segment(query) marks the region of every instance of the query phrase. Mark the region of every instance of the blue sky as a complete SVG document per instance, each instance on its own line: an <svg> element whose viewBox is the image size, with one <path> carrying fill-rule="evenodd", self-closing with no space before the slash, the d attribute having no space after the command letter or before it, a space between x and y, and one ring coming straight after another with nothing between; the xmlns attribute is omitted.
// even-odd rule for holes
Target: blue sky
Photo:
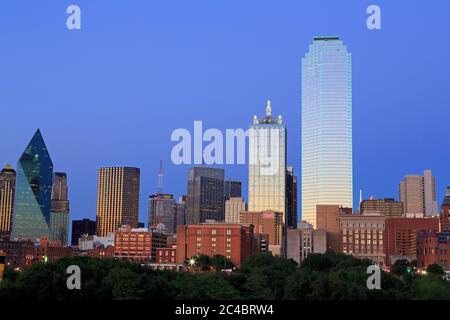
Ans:
<svg viewBox="0 0 450 320"><path fill-rule="evenodd" d="M436 177L438 201L440 205L446 184L450 184L448 122L450 115L450 49L448 16L450 9L449 1L332 1L205 0L201 1L112 1L27 1L18 0L1 4L0 17L0 133L0 165L15 164L37 128L41 129L57 171L67 171L70 186L71 218L95 218L97 171L100 166L124 165L141 167L141 192L140 221L147 221L147 197L156 191L159 158L165 162L165 191L180 195L186 192L187 167L170 164L171 134L175 128L192 129L194 120L202 120L204 128L247 128L254 114L263 115L266 99L271 98L274 115L282 114L288 127L289 161L300 174L300 157L301 59L315 35L336 35L342 38L353 56L353 97L354 197L356 202L361 188L365 196L396 197L399 182L404 175L432 169ZM66 7L71 4L80 5L82 13L82 30L72 31L66 29ZM382 30L369 31L366 27L366 9L369 4L378 4L382 11ZM246 197L247 166L226 166L226 176L244 181Z"/></svg>

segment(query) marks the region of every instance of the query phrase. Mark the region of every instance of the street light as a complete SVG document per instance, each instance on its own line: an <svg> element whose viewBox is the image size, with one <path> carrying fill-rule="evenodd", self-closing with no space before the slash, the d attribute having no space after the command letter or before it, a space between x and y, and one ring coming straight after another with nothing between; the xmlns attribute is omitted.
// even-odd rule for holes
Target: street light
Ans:
<svg viewBox="0 0 450 320"><path fill-rule="evenodd" d="M188 262L188 263L190 267L194 267L196 263L196 262L195 258L190 258Z"/></svg>

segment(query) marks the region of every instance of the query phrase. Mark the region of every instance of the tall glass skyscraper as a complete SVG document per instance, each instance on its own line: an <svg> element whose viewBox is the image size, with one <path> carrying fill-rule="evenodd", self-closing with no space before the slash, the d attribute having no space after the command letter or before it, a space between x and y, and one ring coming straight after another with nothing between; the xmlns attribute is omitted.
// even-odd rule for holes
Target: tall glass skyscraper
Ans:
<svg viewBox="0 0 450 320"><path fill-rule="evenodd" d="M341 205L345 207L352 207L353 198L352 193L352 68L351 55L341 40L337 37L315 37L309 47L309 51L302 60L302 219L316 227L316 205Z"/></svg>
<svg viewBox="0 0 450 320"><path fill-rule="evenodd" d="M202 166L189 169L188 176L188 191L186 207L186 224L195 224L202 223L208 220L225 221L224 206L224 169Z"/></svg>
<svg viewBox="0 0 450 320"><path fill-rule="evenodd" d="M117 231L123 225L128 225L132 228L137 228L138 224L139 201L140 181L140 169L133 167L103 167L99 169L98 176L97 204L96 215L96 219L97 235L102 237L106 236L110 233Z"/></svg>
<svg viewBox="0 0 450 320"><path fill-rule="evenodd" d="M286 172L287 150L286 139L287 133L286 128L280 115L276 120L272 115L271 101L267 101L266 114L261 120L254 116L253 123L250 127L249 134L249 151L248 210L252 212L258 212L266 210L271 210L283 213L283 221L285 224L286 204Z"/></svg>
<svg viewBox="0 0 450 320"><path fill-rule="evenodd" d="M13 226L12 239L29 239L34 240L41 237L49 237L50 231L51 194L52 190L53 164L42 136L40 130L38 129L23 153L17 165L17 176L15 206L13 221Z"/></svg>

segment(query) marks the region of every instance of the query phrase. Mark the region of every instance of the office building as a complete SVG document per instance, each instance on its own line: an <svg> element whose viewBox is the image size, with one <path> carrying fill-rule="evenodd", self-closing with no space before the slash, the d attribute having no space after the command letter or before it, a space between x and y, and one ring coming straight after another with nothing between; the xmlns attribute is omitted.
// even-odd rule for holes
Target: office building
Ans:
<svg viewBox="0 0 450 320"><path fill-rule="evenodd" d="M286 188L287 134L286 127L280 115L276 120L272 115L272 109L270 101L267 101L266 112L265 116L259 119L254 115L253 123L250 127L249 134L249 160L248 191L248 210L252 212L258 212L270 210L282 213L282 220L284 224L286 220Z"/></svg>
<svg viewBox="0 0 450 320"><path fill-rule="evenodd" d="M326 230L314 230L312 225L308 223L300 223L295 229L291 228L287 229L287 258L295 261L300 264L304 260L312 253L321 253L321 254L326 252Z"/></svg>
<svg viewBox="0 0 450 320"><path fill-rule="evenodd" d="M16 172L10 165L6 165L0 172L0 239L9 238L12 228L12 223L14 207L14 202L16 182Z"/></svg>
<svg viewBox="0 0 450 320"><path fill-rule="evenodd" d="M172 194L168 194L158 193L149 197L149 219L148 224L149 228L156 229L168 234L175 234L176 230L177 221L176 210L176 204Z"/></svg>
<svg viewBox="0 0 450 320"><path fill-rule="evenodd" d="M438 217L431 217L429 218L386 218L385 223L385 230L384 241L387 264L392 265L397 260L404 259L412 261L417 259L417 248L416 244L417 240L417 236L419 233L432 231L437 233L439 229L439 221Z"/></svg>
<svg viewBox="0 0 450 320"><path fill-rule="evenodd" d="M225 180L224 185L224 201L228 200L233 197L238 198L238 197L242 197L242 185L241 181L227 180Z"/></svg>
<svg viewBox="0 0 450 320"><path fill-rule="evenodd" d="M184 202L180 203L176 203L175 206L176 225L176 226L181 225L185 225L186 223L186 203Z"/></svg>
<svg viewBox="0 0 450 320"><path fill-rule="evenodd" d="M84 235L94 235L96 232L96 222L89 219L84 219L80 220L73 220L72 223L71 246L77 246L78 244L78 240Z"/></svg>
<svg viewBox="0 0 450 320"><path fill-rule="evenodd" d="M395 199L391 198L380 199L376 200L372 197L368 200L363 200L360 205L361 214L366 215L379 214L386 217L402 217L404 212L403 203L401 202L395 201Z"/></svg>
<svg viewBox="0 0 450 320"><path fill-rule="evenodd" d="M240 224L250 224L254 226L254 234L267 234L269 243L269 250L275 255L283 255L283 225L283 213L279 212L271 211L263 211L259 212L242 212L240 215Z"/></svg>
<svg viewBox="0 0 450 320"><path fill-rule="evenodd" d="M191 168L188 173L188 192L186 206L186 224L197 224L209 220L224 221L224 195L223 191L224 185L224 170L204 166Z"/></svg>
<svg viewBox="0 0 450 320"><path fill-rule="evenodd" d="M294 175L293 167L289 166L288 165L286 175L286 190L287 212L287 221L286 223L288 228L296 228L297 226L297 176Z"/></svg>
<svg viewBox="0 0 450 320"><path fill-rule="evenodd" d="M338 205L317 205L316 208L317 211L316 216L317 225L316 226L317 230L322 230L326 231L326 235L327 239L326 243L327 245L327 251L340 252L341 248L340 225L340 216L343 214L352 214L352 209L343 207Z"/></svg>
<svg viewBox="0 0 450 320"><path fill-rule="evenodd" d="M210 256L217 255L223 255L231 261L237 267L251 255L253 254L253 225L248 225L217 223L201 223L203 224L178 226L177 231L176 260L177 264L183 264L186 258L194 257L203 254Z"/></svg>
<svg viewBox="0 0 450 320"><path fill-rule="evenodd" d="M65 173L55 172L52 189L51 203L50 226L50 240L60 240L64 245L68 245L69 221L69 206L68 193L67 176Z"/></svg>
<svg viewBox="0 0 450 320"><path fill-rule="evenodd" d="M239 223L240 217L240 213L246 211L246 204L243 198L239 197L232 197L225 201L225 222L228 223Z"/></svg>
<svg viewBox="0 0 450 320"><path fill-rule="evenodd" d="M382 266L386 264L386 256L384 247L385 217L379 213L365 214L367 215L343 213L340 216L340 232L341 252L352 255L357 258L370 260L377 265Z"/></svg>
<svg viewBox="0 0 450 320"><path fill-rule="evenodd" d="M400 200L404 205L404 214L408 217L419 218L437 215L438 211L435 193L435 179L430 170L425 170L423 175L408 175L401 181L399 186Z"/></svg>
<svg viewBox="0 0 450 320"><path fill-rule="evenodd" d="M40 130L38 129L23 153L17 165L17 174L15 204L13 223L12 239L26 239L35 240L44 237L48 237L50 233L51 194L53 178L53 164L42 136Z"/></svg>
<svg viewBox="0 0 450 320"><path fill-rule="evenodd" d="M128 225L133 228L137 228L138 222L139 196L140 178L140 169L131 167L104 167L99 169L98 178L97 205L96 214L97 236L105 236L111 232L115 232L121 225Z"/></svg>
<svg viewBox="0 0 450 320"><path fill-rule="evenodd" d="M301 153L302 169L302 219L316 227L316 206L340 204L344 207L353 207L352 180L352 58L342 40L337 37L315 37L302 61L302 149Z"/></svg>

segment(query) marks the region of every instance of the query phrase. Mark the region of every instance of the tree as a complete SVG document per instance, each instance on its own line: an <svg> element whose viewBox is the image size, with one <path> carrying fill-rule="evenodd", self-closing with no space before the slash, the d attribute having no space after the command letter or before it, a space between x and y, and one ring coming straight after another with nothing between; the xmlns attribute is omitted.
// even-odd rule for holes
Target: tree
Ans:
<svg viewBox="0 0 450 320"><path fill-rule="evenodd" d="M252 256L242 263L239 272L243 277L243 282L240 288L241 292L246 298L257 299L283 299L285 287L287 277L296 270L297 264L291 260L288 260L284 258L272 256L272 254L260 254Z"/></svg>
<svg viewBox="0 0 450 320"><path fill-rule="evenodd" d="M226 269L230 269L234 268L234 264L229 259L222 255L216 254L211 258L211 263L213 268L217 271L223 270Z"/></svg>
<svg viewBox="0 0 450 320"><path fill-rule="evenodd" d="M427 270L428 273L438 275L443 275L444 271L442 267L438 264L432 264L428 266L426 270Z"/></svg>

